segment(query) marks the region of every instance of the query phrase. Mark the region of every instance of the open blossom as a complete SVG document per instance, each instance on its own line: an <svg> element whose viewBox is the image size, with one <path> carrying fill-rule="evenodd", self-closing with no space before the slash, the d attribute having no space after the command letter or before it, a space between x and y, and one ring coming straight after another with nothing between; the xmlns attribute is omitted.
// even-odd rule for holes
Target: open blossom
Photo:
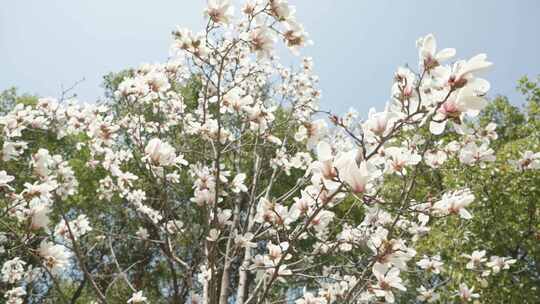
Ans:
<svg viewBox="0 0 540 304"><path fill-rule="evenodd" d="M59 223L57 225L55 229L55 235L61 238L68 240L72 238L77 239L83 235L91 231L92 229L89 221L86 215L79 215L75 220L68 221L69 225L69 230L65 221L63 220ZM71 234L70 232L71 229Z"/></svg>
<svg viewBox="0 0 540 304"><path fill-rule="evenodd" d="M424 302L430 303L434 303L438 301L440 297L441 296L432 289L427 289L423 286L417 289L417 290L419 294L417 297L418 300Z"/></svg>
<svg viewBox="0 0 540 304"><path fill-rule="evenodd" d="M295 301L295 304L326 304L327 302L327 300L323 297L318 297L313 294L314 293L308 292L304 292L302 298L299 299Z"/></svg>
<svg viewBox="0 0 540 304"><path fill-rule="evenodd" d="M243 235L240 234L236 235L234 241L237 246L244 248L256 248L257 246L258 245L254 242L252 242L252 241L254 237L253 233L247 232L249 233L247 233Z"/></svg>
<svg viewBox="0 0 540 304"><path fill-rule="evenodd" d="M213 22L223 24L229 24L234 16L234 8L230 2L230 0L208 0L208 5L205 11L205 13Z"/></svg>
<svg viewBox="0 0 540 304"><path fill-rule="evenodd" d="M138 291L134 293L133 293L131 298L129 299L128 299L127 303L142 303L147 301L147 298L144 296L142 291Z"/></svg>
<svg viewBox="0 0 540 304"><path fill-rule="evenodd" d="M232 183L232 191L235 193L246 192L249 190L248 189L244 183L244 182L246 178L246 174L242 173L236 175L233 180Z"/></svg>
<svg viewBox="0 0 540 304"><path fill-rule="evenodd" d="M8 175L6 171L2 170L1 172L0 170L0 188L4 188L3 187L11 189L9 188L12 188L7 184L11 182L15 179L13 176Z"/></svg>
<svg viewBox="0 0 540 304"><path fill-rule="evenodd" d="M30 205L32 207L29 209L30 227L31 229L36 230L43 229L41 228L47 229L50 222L49 214L51 211L51 204L46 202L41 202L37 200L33 200Z"/></svg>
<svg viewBox="0 0 540 304"><path fill-rule="evenodd" d="M426 256L418 262L417 263L418 266L423 269L429 272L432 272L436 274L439 274L443 265L443 261L442 263L439 255L437 255L432 257L431 258Z"/></svg>
<svg viewBox="0 0 540 304"><path fill-rule="evenodd" d="M24 301L23 297L27 294L23 287L15 287L15 288L8 290L4 296L7 300L6 304L22 304L25 302Z"/></svg>
<svg viewBox="0 0 540 304"><path fill-rule="evenodd" d="M160 166L169 166L175 164L176 157L175 150L171 145L167 143L162 141L158 138L152 138L148 143L145 149L146 156L150 161L153 165Z"/></svg>
<svg viewBox="0 0 540 304"><path fill-rule="evenodd" d="M247 107L253 104L253 98L249 95L242 96L244 92L239 88L235 87L229 91L223 96L220 107L220 113L238 113L247 109Z"/></svg>
<svg viewBox="0 0 540 304"><path fill-rule="evenodd" d="M490 122L485 126L483 130L480 131L480 136L484 137L491 141L496 140L498 137L498 135L496 131L497 127L497 124L493 122Z"/></svg>
<svg viewBox="0 0 540 304"><path fill-rule="evenodd" d="M242 11L243 13L249 16L252 16L255 12L256 9L258 5L259 4L257 0L248 0L246 1L245 1Z"/></svg>
<svg viewBox="0 0 540 304"><path fill-rule="evenodd" d="M372 134L376 136L386 136L391 130L394 126L398 119L398 114L390 110L388 105L384 112L376 112L374 108L369 109L368 119L362 126L364 132L368 132L368 134Z"/></svg>
<svg viewBox="0 0 540 304"><path fill-rule="evenodd" d="M376 296L384 298L386 302L390 303L394 303L395 299L392 288L397 289L402 291L406 291L406 287L402 284L402 280L399 276L400 272L398 268L392 268L388 269L388 267L382 264L376 263L373 267L373 274L377 280L377 284L372 287Z"/></svg>
<svg viewBox="0 0 540 304"><path fill-rule="evenodd" d="M456 50L452 48L448 48L441 50L437 52L437 45L436 40L433 34L429 34L424 37L420 38L417 42L417 44L419 51L420 64L427 70L432 69L440 65L443 61L450 59L455 56Z"/></svg>
<svg viewBox="0 0 540 304"><path fill-rule="evenodd" d="M282 259L282 255L287 251L289 247L289 243L287 242L283 242L279 244L276 245L271 242L270 241L267 245L268 252L268 258L276 263L277 263ZM291 254L285 254L287 255L283 258L286 260L290 259L292 257Z"/></svg>
<svg viewBox="0 0 540 304"><path fill-rule="evenodd" d="M25 271L24 266L27 264L18 257L13 258L13 259L5 261L2 267L0 272L2 280L5 283L13 284L19 281L24 277Z"/></svg>
<svg viewBox="0 0 540 304"><path fill-rule="evenodd" d="M289 20L285 22L284 38L287 45L291 50L295 54L299 54L299 48L304 46L312 41L308 41L308 35L301 24L294 20Z"/></svg>
<svg viewBox="0 0 540 304"><path fill-rule="evenodd" d="M4 141L2 150L1 151L1 159L6 162L12 160L17 159L24 151L27 147L27 143L23 141L15 142L8 141Z"/></svg>
<svg viewBox="0 0 540 304"><path fill-rule="evenodd" d="M480 78L475 78L467 82L465 86L457 91L452 93L444 103L442 103L433 117L429 127L431 132L436 135L441 134L444 130L448 120L452 120L454 123L461 124L462 120L462 115L466 114L473 117L477 115L487 104L487 100L483 96L489 89L489 84L487 81Z"/></svg>
<svg viewBox="0 0 540 304"><path fill-rule="evenodd" d="M52 272L50 273L56 274L61 272L68 266L70 255L68 252L66 247L43 240L40 244L38 251L38 254L42 257L44 266Z"/></svg>
<svg viewBox="0 0 540 304"><path fill-rule="evenodd" d="M387 267L394 266L401 270L407 270L407 262L413 258L416 254L415 250L406 246L405 241L398 239L388 239L389 230L379 226L371 235L367 243L368 246L377 257L377 261L378 263Z"/></svg>
<svg viewBox="0 0 540 304"><path fill-rule="evenodd" d="M460 150L459 157L460 161L465 164L469 164L485 162L492 162L496 159L494 154L494 150L488 147L489 146L485 143L479 146L471 142L466 145Z"/></svg>
<svg viewBox="0 0 540 304"><path fill-rule="evenodd" d="M448 158L447 153L441 150L436 150L438 151L427 151L424 156L424 160L428 166L432 167L433 168L437 168L441 166L447 159Z"/></svg>
<svg viewBox="0 0 540 304"><path fill-rule="evenodd" d="M481 296L477 293L474 293L474 287L470 288L464 283L463 283L459 285L458 297L464 302L468 302L474 299L476 299L480 297Z"/></svg>
<svg viewBox="0 0 540 304"><path fill-rule="evenodd" d="M48 150L44 149L39 149L36 154L35 153L32 157L32 165L34 168L35 173L39 176L44 178L49 176L50 168L54 163L54 158L50 155Z"/></svg>
<svg viewBox="0 0 540 304"><path fill-rule="evenodd" d="M501 270L505 270L509 269L512 264L516 263L516 260L508 257L491 256L489 261L486 264L487 267L490 267L495 274L499 273Z"/></svg>
<svg viewBox="0 0 540 304"><path fill-rule="evenodd" d="M470 213L465 207L469 206L473 202L475 198L473 194L467 189L449 193L445 193L441 199L433 205L433 209L440 213L445 215L452 214L459 214L460 217L464 219L470 219L473 217Z"/></svg>
<svg viewBox="0 0 540 304"><path fill-rule="evenodd" d="M288 4L288 0L271 0L269 1L271 13L273 14L273 16L279 20L289 20L289 19L294 17L295 11L295 7Z"/></svg>
<svg viewBox="0 0 540 304"><path fill-rule="evenodd" d="M257 211L255 217L255 221L259 223L270 223L274 224L283 225L287 227L298 218L299 214L295 210L294 208L289 208L280 204L277 204L268 200L263 197L260 200L257 206Z"/></svg>
<svg viewBox="0 0 540 304"><path fill-rule="evenodd" d="M339 178L346 182L350 186L352 191L358 194L367 192L368 183L372 180L374 174L373 170L369 164L365 161L357 162L358 156L359 151L351 151L339 157L336 161L336 167L338 171Z"/></svg>
<svg viewBox="0 0 540 304"><path fill-rule="evenodd" d="M325 121L321 119L310 122L302 124L298 130L295 134L295 140L300 141L307 140L307 146L310 147L316 146L319 141L327 134L327 125Z"/></svg>
<svg viewBox="0 0 540 304"><path fill-rule="evenodd" d="M480 250L482 251L474 250L470 255L466 254L462 255L470 260L469 261L466 266L467 269L478 269L482 263L483 263L487 260L485 257L486 251L484 250Z"/></svg>
<svg viewBox="0 0 540 304"><path fill-rule="evenodd" d="M521 158L518 160L510 160L509 163L519 170L531 170L540 169L540 152L533 153L535 152L528 150L521 153ZM0 183L0 188L1 186L1 182ZM1 172L0 175L1 176ZM1 177L0 178L1 181Z"/></svg>
<svg viewBox="0 0 540 304"><path fill-rule="evenodd" d="M398 147L391 147L384 150L385 155L387 158L387 162L386 171L389 173L397 173L406 174L407 172L406 167L409 166L418 164L421 161L422 157L414 152L412 152L407 149L402 148Z"/></svg>
<svg viewBox="0 0 540 304"><path fill-rule="evenodd" d="M251 31L246 39L250 41L251 48L257 55L258 58L269 58L274 47L275 39L274 35L268 27L264 26L259 26Z"/></svg>
<svg viewBox="0 0 540 304"><path fill-rule="evenodd" d="M470 83L474 78L473 73L477 73L483 71L492 66L492 63L486 60L488 56L485 54L479 54L474 56L468 60L463 60L455 62L451 69L449 74L443 74L444 76L448 76L447 80L449 85L455 87L461 87L465 84Z"/></svg>

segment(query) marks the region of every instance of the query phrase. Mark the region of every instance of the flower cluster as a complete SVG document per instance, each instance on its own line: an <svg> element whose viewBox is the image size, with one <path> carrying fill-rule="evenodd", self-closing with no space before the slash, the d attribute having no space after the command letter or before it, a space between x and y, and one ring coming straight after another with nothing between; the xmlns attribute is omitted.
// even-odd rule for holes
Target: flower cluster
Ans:
<svg viewBox="0 0 540 304"><path fill-rule="evenodd" d="M430 34L418 40L419 70L401 66L395 73L389 102L382 111L371 109L364 120L353 110L341 117L319 108L320 93L311 58L301 58L299 68L284 67L278 60L279 39L295 54L311 42L288 0L249 0L238 13L230 0L210 0L204 11L208 24L199 34L183 28L174 29L171 57L166 63L144 64L122 76L107 103L82 104L72 100L39 99L35 105L18 105L0 120L0 212L8 216L13 229L0 233L0 254L9 253L0 270L7 303L21 303L33 281L63 291L57 280L84 278L97 302L105 303L107 293L119 280L131 290L124 300L128 303L147 303L157 294L176 303L266 303L300 291L296 304L373 303L415 300L431 303L458 297L465 302L481 297L481 292L451 270L458 267L486 279L510 268L516 259L491 255L488 260L485 249L458 258L429 249L423 242L435 233L443 233L473 219L477 195L467 186L430 187L429 193L417 191L419 178L450 163L482 169L497 160L491 144L497 137L496 124L481 125L473 119L487 104L488 81L477 76L491 65L485 54L452 62L456 49L437 50L436 38ZM512 165L520 170L539 169L540 156L528 150ZM167 273L156 282L144 283L137 271Z"/></svg>

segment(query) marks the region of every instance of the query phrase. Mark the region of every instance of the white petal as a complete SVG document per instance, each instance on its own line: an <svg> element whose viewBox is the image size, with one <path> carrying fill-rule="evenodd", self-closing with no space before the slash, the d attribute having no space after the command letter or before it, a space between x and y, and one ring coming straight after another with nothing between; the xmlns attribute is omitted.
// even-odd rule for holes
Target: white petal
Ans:
<svg viewBox="0 0 540 304"><path fill-rule="evenodd" d="M439 135L442 134L446 126L447 121L445 120L441 122L439 122L431 121L430 124L429 128L431 133L435 135Z"/></svg>
<svg viewBox="0 0 540 304"><path fill-rule="evenodd" d="M436 58L436 60L440 62L450 59L454 57L456 53L456 50L452 48L445 48L437 53Z"/></svg>

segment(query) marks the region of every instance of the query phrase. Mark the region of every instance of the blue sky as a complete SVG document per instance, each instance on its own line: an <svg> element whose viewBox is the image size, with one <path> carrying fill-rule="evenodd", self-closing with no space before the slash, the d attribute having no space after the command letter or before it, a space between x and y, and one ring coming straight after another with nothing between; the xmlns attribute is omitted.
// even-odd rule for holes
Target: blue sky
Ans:
<svg viewBox="0 0 540 304"><path fill-rule="evenodd" d="M515 91L516 81L523 75L535 76L540 73L540 0L507 1L499 0L410 1L372 0L290 0L297 8L298 17L316 44L304 50L303 54L313 57L323 92L322 107L340 113L352 106L364 114L371 107L382 108L388 99L393 72L400 65L408 63L412 66L417 64L416 38L431 32L436 35L439 47L454 47L462 59L484 51L495 65L485 76L492 84L491 95L501 94L510 96L515 104L521 104L521 99ZM61 86L68 87L79 79L86 78L76 89L81 100L90 102L102 96L101 77L108 72L138 65L143 62L161 62L167 59L171 30L177 25L186 26L198 31L203 24L202 11L205 4L204 0L95 0L91 1L57 0L14 0L3 3L0 12L0 90L15 85L23 92L35 93L44 96L60 96Z"/></svg>

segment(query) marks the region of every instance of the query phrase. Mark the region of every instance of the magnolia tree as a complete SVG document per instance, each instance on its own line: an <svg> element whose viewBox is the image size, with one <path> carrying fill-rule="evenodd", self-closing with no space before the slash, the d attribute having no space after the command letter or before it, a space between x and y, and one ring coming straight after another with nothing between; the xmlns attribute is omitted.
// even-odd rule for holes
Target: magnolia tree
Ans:
<svg viewBox="0 0 540 304"><path fill-rule="evenodd" d="M476 75L491 65L483 54L449 63L456 53L454 49L438 49L432 34L418 40L419 60L418 70L400 67L394 75L391 98L383 111L371 110L363 121L352 111L341 117L319 108L318 80L309 57L302 60L299 68L286 68L279 63L275 49L281 39L294 54L310 41L287 0L249 1L236 16L228 0L210 0L205 13L209 23L199 34L183 28L175 29L170 61L162 64L143 65L122 79L109 103L85 105L69 99L42 98L34 105L18 105L0 119L0 202L1 290L7 303L91 303L310 303L470 302L482 297L482 288L491 278L511 269L514 259L495 255L467 233L467 223L475 217L468 209L476 203L474 194L467 188L417 190L418 178L452 160L481 169L496 158L489 142L497 137L493 123L481 128L471 120L485 105L489 83ZM460 255L442 255L422 243L435 230L448 232L438 236L453 240ZM526 150L514 163L516 170L534 170L540 168L540 154ZM475 244L476 251L460 251L464 243Z"/></svg>

